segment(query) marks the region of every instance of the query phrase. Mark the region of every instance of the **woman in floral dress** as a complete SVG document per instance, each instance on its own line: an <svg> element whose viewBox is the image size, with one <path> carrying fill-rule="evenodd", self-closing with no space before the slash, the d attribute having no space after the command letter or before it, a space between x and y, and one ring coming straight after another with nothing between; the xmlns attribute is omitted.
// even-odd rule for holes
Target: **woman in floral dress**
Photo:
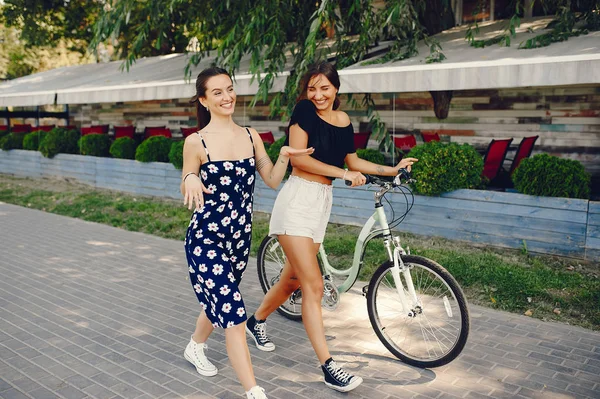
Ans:
<svg viewBox="0 0 600 399"><path fill-rule="evenodd" d="M313 149L296 150L287 146L282 147L275 166L270 160L258 133L253 129L243 128L235 124L232 118L234 112L236 97L231 78L225 70L215 67L206 69L199 74L196 83L196 96L192 99L196 103L199 131L186 138L183 152L182 193L189 208L195 207L186 235L185 246L191 283L203 310L197 320L195 331L184 352L185 358L196 367L199 374L206 376L215 376L218 370L205 355L206 341L214 328L224 328L229 359L249 398L266 398L264 390L256 384L245 334L246 312L239 285L248 261L251 240L253 195L255 172L259 173L269 187L276 188L284 177L290 156L299 156L311 154Z"/></svg>

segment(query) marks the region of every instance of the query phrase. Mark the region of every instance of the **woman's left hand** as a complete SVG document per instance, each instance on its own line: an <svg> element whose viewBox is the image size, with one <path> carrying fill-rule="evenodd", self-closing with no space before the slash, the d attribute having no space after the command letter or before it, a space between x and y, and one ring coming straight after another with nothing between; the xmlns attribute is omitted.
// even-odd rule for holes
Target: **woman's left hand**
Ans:
<svg viewBox="0 0 600 399"><path fill-rule="evenodd" d="M419 160L416 158L403 158L398 164L396 167L398 169L404 168L408 170L410 172L413 164Z"/></svg>
<svg viewBox="0 0 600 399"><path fill-rule="evenodd" d="M280 151L280 155L283 156L288 157L299 156L310 155L315 152L313 147L312 147L305 149L296 149L292 147L288 146L283 146Z"/></svg>

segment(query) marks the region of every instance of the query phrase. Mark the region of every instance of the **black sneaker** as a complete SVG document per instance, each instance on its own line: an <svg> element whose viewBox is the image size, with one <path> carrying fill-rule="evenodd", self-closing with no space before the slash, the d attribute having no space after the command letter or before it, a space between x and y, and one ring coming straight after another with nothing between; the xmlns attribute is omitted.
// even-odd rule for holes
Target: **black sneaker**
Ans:
<svg viewBox="0 0 600 399"><path fill-rule="evenodd" d="M348 373L339 366L330 357L325 364L321 366L324 374L324 381L327 386L335 390L342 392L348 392L359 386L364 380L360 377L354 376Z"/></svg>
<svg viewBox="0 0 600 399"><path fill-rule="evenodd" d="M246 326L246 331L249 336L253 338L257 348L262 351L270 352L275 350L275 345L271 342L266 333L266 321L257 321L253 314L247 321Z"/></svg>

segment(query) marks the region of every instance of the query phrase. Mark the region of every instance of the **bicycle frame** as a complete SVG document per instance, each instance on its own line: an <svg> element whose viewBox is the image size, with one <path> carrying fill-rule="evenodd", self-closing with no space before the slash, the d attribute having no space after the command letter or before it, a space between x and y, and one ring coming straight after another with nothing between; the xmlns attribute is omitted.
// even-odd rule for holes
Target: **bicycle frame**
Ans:
<svg viewBox="0 0 600 399"><path fill-rule="evenodd" d="M340 293L347 292L353 285L357 278L362 266L361 254L363 253L364 245L371 239L382 234L384 239L384 245L388 253L389 259L393 264L392 270L392 274L403 311L407 311L408 315L412 317L421 311L420 303L416 294L409 268L404 265L400 255L408 254L401 245L398 237L393 237L391 233L385 212L381 200L383 196L391 187L382 187L382 189L375 194L375 211L365 223L357 239L355 246L353 260L351 267L344 270L340 270L333 268L329 262L323 244L319 249L319 255L321 259L324 275L347 276L346 280L337 288ZM409 297L408 299L401 279L400 274L404 276ZM373 226L378 222L380 229L372 230ZM409 305L411 301L413 306Z"/></svg>

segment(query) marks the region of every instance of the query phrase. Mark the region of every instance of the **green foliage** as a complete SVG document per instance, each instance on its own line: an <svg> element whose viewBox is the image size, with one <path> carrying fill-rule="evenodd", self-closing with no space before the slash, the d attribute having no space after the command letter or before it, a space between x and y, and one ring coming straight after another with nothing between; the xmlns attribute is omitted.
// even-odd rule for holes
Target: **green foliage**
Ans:
<svg viewBox="0 0 600 399"><path fill-rule="evenodd" d="M267 153L273 164L275 164L279 156L281 148L283 147L286 137L285 135L279 139L270 145L271 146L267 149Z"/></svg>
<svg viewBox="0 0 600 399"><path fill-rule="evenodd" d="M23 149L28 150L34 151L38 151L40 142L42 141L45 136L46 136L47 132L40 130L36 131L29 133L25 134L23 141Z"/></svg>
<svg viewBox="0 0 600 399"><path fill-rule="evenodd" d="M171 139L163 136L154 136L145 140L137 147L135 157L136 160L142 162L169 162L169 154L171 147Z"/></svg>
<svg viewBox="0 0 600 399"><path fill-rule="evenodd" d="M134 139L127 137L122 137L115 140L110 147L109 151L112 157L122 159L135 159L136 149L137 145Z"/></svg>
<svg viewBox="0 0 600 399"><path fill-rule="evenodd" d="M481 182L481 174L483 170L483 159L471 145L466 144L460 145L456 143L447 144L435 141L413 147L413 149L405 156L418 158L418 162L413 165L412 172L413 177L416 181L412 186L416 194L433 196L458 189L476 188Z"/></svg>
<svg viewBox="0 0 600 399"><path fill-rule="evenodd" d="M394 43L387 57L374 62L382 62L401 59L418 54L418 41L445 29L444 23L436 24L429 21L453 19L451 9L441 0L430 0L420 3L401 0L387 0L384 7L374 7L372 0L325 1L311 2L294 0L239 2L212 0L191 3L184 0L156 0L149 3L135 0L122 0L115 2L107 2L100 12L90 47L95 48L110 37L125 61L122 66L127 69L138 59L154 51L161 54L190 51L190 62L186 69L186 76L191 75L192 67L210 55L216 57L212 62L234 73L240 71L242 57L250 56L248 71L258 83L258 90L250 105L270 101L271 117L290 115L300 90L299 80L312 62L328 58L334 48L336 68L340 69L352 64L373 58L369 51L379 42L388 40ZM286 69L291 71L283 91L268 98L275 80ZM445 58L438 43L433 39L427 40L431 52L426 62L440 62ZM373 132L375 137L386 141L385 145L389 150L391 140L384 129ZM373 109L369 116L376 119L379 113Z"/></svg>
<svg viewBox="0 0 600 399"><path fill-rule="evenodd" d="M55 128L48 132L40 142L39 147L39 151L46 157L51 158L60 153L75 154L79 153L78 143L79 133L75 130L68 131L62 128Z"/></svg>
<svg viewBox="0 0 600 399"><path fill-rule="evenodd" d="M580 162L573 160L563 159L545 154L540 154L530 158L524 159L513 173L512 177L515 187L519 192L530 195L556 197L579 198L587 199L590 195L590 184L591 178L590 174L586 172L583 166Z"/></svg>
<svg viewBox="0 0 600 399"><path fill-rule="evenodd" d="M556 19L551 22L547 28L551 29L550 32L544 33L536 36L519 44L519 49L530 49L548 46L552 43L566 41L571 37L575 37L589 32L588 28L580 29L575 29L578 18L569 8L561 7L558 12ZM594 18L595 13L590 13L590 20L591 22ZM589 26L594 31L593 21ZM595 26L595 30L599 29Z"/></svg>
<svg viewBox="0 0 600 399"><path fill-rule="evenodd" d="M110 138L105 134L90 134L83 136L79 139L78 144L80 151L80 155L87 155L101 157L107 157L109 154L110 142Z"/></svg>
<svg viewBox="0 0 600 399"><path fill-rule="evenodd" d="M538 35L519 44L519 49L530 49L548 46L553 43L565 41L571 38L594 31L600 30L600 15L597 1L589 1L573 2L569 0L542 0L530 3L532 8L536 3L542 6L548 15L554 13L555 19L545 28L551 31ZM520 25L520 18L523 14L523 2L519 0L513 3L514 7L514 12L503 33L490 39L480 40L475 39L475 35L479 33L479 26L477 20L467 28L465 38L473 47L482 48L496 44L510 46L512 38L516 37L516 30ZM481 2L473 11L474 16L481 12Z"/></svg>
<svg viewBox="0 0 600 399"><path fill-rule="evenodd" d="M74 6L78 3L90 3L89 8L96 7L90 2L79 0L65 2L49 1L12 0L5 2L5 6L0 6L0 20L4 17L4 23L0 23L0 78L11 79L64 66L82 64L90 61L90 55L86 53L87 49L87 41L81 38L92 35L90 29L80 29L86 18L81 17L65 19L56 18L56 10L65 5Z"/></svg>
<svg viewBox="0 0 600 399"><path fill-rule="evenodd" d="M8 130L0 130L0 139L4 137L10 133Z"/></svg>
<svg viewBox="0 0 600 399"><path fill-rule="evenodd" d="M359 158L378 164L383 165L385 165L385 157L380 151L372 149L357 149L356 153Z"/></svg>
<svg viewBox="0 0 600 399"><path fill-rule="evenodd" d="M171 148L169 152L169 159L176 169L182 169L183 165L183 152L184 140L179 140L181 141L176 141L172 143Z"/></svg>
<svg viewBox="0 0 600 399"><path fill-rule="evenodd" d="M0 149L7 151L13 149L23 149L23 142L25 134L23 133L10 133L0 139Z"/></svg>
<svg viewBox="0 0 600 399"><path fill-rule="evenodd" d="M69 40L71 49L82 54L86 53L88 42L92 33L89 27L93 24L100 9L97 2L92 2L85 0L71 0L67 1L57 0L6 0L0 10L2 18L6 26L15 28L20 31L19 40L30 47L35 46L56 46L61 40Z"/></svg>

